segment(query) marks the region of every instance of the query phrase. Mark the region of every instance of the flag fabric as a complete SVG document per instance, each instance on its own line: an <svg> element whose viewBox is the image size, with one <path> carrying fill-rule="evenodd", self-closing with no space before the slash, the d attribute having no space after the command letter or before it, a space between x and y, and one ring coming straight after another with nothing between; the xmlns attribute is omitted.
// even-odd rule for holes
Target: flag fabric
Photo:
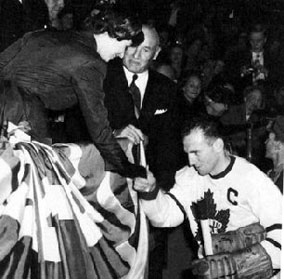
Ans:
<svg viewBox="0 0 284 279"><path fill-rule="evenodd" d="M141 210L137 194L132 187L133 181L122 177L117 174L104 171L104 162L98 151L93 144L63 144L52 146L33 141L31 142L19 142L12 147L8 146L2 153L0 159L0 278L71 279L104 279L119 278L140 279L145 278L148 250L148 237L146 217Z"/></svg>

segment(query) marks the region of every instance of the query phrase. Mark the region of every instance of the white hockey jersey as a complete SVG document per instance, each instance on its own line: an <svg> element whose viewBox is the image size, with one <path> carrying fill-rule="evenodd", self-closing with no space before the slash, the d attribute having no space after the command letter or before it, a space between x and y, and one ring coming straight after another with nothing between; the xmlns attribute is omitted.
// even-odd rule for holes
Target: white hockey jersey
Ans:
<svg viewBox="0 0 284 279"><path fill-rule="evenodd" d="M206 175L202 176L197 173L193 167L185 167L176 173L176 183L169 193L159 191L156 198L151 200L142 200L143 209L153 225L159 227L172 227L177 226L183 222L184 218L188 218L192 232L198 242L201 238L201 231L199 225L199 221L200 217L209 219L209 224L212 234L220 233L233 230L258 222L267 230L267 238L261 243L272 259L273 268L280 269L281 241L282 215L282 195L279 190L273 183L270 178L256 167L244 159L237 157L232 157L231 162L225 171L215 176Z"/></svg>

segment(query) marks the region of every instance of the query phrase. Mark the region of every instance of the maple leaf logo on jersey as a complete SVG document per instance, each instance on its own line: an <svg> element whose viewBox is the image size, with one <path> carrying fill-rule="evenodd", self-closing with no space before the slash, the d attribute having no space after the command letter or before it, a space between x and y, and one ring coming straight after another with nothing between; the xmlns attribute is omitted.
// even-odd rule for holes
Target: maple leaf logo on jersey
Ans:
<svg viewBox="0 0 284 279"><path fill-rule="evenodd" d="M198 230L195 237L197 241L202 239L202 236L200 224L199 220L204 219L209 219L210 227L213 234L225 232L229 221L230 214L229 209L216 211L216 205L213 197L214 193L210 191L210 188L208 191L204 193L204 198L203 198L196 202L192 202L191 209L195 219L198 225Z"/></svg>

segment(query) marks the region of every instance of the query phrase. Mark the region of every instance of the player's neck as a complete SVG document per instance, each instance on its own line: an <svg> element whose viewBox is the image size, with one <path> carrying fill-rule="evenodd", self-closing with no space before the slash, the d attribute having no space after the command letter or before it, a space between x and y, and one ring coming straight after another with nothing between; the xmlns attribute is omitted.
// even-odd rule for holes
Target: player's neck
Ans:
<svg viewBox="0 0 284 279"><path fill-rule="evenodd" d="M231 160L231 157L229 155L225 154L221 156L220 157L216 166L212 172L209 174L212 176L216 176L223 172L227 169L230 164Z"/></svg>

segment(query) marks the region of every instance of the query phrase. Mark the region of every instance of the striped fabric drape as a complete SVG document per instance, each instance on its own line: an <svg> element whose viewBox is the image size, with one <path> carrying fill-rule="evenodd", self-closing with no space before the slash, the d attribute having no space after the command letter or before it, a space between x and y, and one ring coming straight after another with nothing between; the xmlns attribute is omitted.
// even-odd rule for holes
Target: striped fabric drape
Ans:
<svg viewBox="0 0 284 279"><path fill-rule="evenodd" d="M36 142L19 142L13 148L9 147L1 154L0 163L0 278L71 279L119 278L144 279L147 262L148 246L147 225L145 216L140 209L137 193L132 189L132 181L110 172L103 172L103 161L93 144L80 145L72 144L59 145L52 147Z"/></svg>

